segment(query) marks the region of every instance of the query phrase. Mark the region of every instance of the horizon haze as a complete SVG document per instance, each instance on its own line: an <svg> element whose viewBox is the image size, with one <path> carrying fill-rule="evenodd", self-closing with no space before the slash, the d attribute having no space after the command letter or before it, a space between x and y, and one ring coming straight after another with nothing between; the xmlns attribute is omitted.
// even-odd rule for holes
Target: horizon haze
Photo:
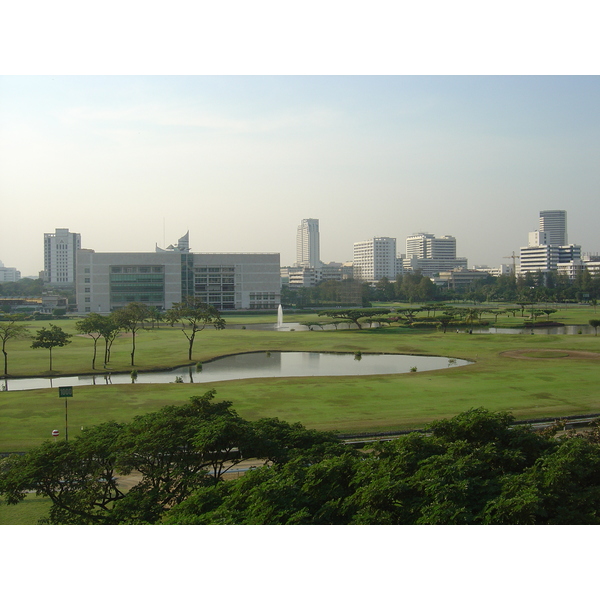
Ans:
<svg viewBox="0 0 600 600"><path fill-rule="evenodd" d="M189 229L191 252L279 252L282 267L295 263L296 231L302 219L318 218L323 262L352 260L353 243L381 236L397 238L398 253L405 253L405 237L418 232L455 236L458 256L467 257L469 265L511 263L507 256L527 245L528 232L537 230L540 210L567 210L569 243L581 244L583 253L600 252L597 229L600 218L599 186L600 78L596 76L0 76L0 194L4 226L0 242L0 261L30 277L43 269L43 235L62 227L81 234L82 247L102 252L150 252L173 243Z"/></svg>

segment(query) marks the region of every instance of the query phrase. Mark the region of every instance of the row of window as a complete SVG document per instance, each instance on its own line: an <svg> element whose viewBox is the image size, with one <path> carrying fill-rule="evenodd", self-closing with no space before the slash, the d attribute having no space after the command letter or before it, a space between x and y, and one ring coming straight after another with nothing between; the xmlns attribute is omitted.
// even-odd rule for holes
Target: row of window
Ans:
<svg viewBox="0 0 600 600"><path fill-rule="evenodd" d="M235 271L235 267L197 267L193 269L197 273L232 273Z"/></svg>
<svg viewBox="0 0 600 600"><path fill-rule="evenodd" d="M111 269L111 273L163 273L165 267L161 266L125 266L121 267L113 266Z"/></svg>

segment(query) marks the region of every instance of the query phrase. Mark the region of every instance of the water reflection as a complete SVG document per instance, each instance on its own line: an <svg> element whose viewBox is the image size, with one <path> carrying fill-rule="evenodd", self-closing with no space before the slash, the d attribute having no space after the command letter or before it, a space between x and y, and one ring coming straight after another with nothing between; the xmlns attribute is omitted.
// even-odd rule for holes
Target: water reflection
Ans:
<svg viewBox="0 0 600 600"><path fill-rule="evenodd" d="M139 372L135 383L173 383L177 380L186 383L205 383L238 379L274 377L339 376L351 376L406 373L416 366L419 372L468 365L469 361L444 357L380 354L361 354L361 361L355 360L355 354L340 354L309 352L256 352L225 357L202 365L199 371L195 366L187 366L167 371L144 373ZM40 389L49 387L68 385L77 386L82 385L115 384L132 383L130 373L116 374L108 374L101 375L62 377L51 380L44 378L10 379L10 390Z"/></svg>

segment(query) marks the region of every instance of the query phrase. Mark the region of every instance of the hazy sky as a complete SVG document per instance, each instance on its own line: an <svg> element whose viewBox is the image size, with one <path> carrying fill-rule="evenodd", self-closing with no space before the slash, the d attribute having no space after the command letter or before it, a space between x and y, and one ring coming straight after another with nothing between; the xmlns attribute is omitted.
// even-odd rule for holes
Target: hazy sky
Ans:
<svg viewBox="0 0 600 600"><path fill-rule="evenodd" d="M81 233L83 247L103 251L153 251L156 244L172 244L189 229L192 252L280 252L282 266L294 263L296 228L303 217L320 220L321 257L325 262L352 260L353 243L377 236L397 237L398 251L404 253L406 236L421 231L457 237L457 255L468 257L469 265L510 263L505 257L527 244L527 233L538 228L539 210L567 209L569 242L581 244L584 252L600 251L600 76L541 76L1 76L0 81L0 195L2 223L0 260L28 276L43 269L43 233L62 227Z"/></svg>

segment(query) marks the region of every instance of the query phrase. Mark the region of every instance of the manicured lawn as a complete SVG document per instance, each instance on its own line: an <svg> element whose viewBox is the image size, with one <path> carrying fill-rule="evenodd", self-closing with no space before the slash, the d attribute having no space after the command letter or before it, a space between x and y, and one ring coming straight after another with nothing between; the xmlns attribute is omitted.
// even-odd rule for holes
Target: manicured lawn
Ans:
<svg viewBox="0 0 600 600"><path fill-rule="evenodd" d="M39 519L46 517L50 508L52 503L49 498L40 497L33 494L28 494L22 502L16 505L8 505L2 499L0 502L0 525L33 525L38 524Z"/></svg>
<svg viewBox="0 0 600 600"><path fill-rule="evenodd" d="M435 419L448 417L473 407L483 406L492 410L508 410L518 418L600 412L600 360L596 358L572 358L568 351L600 352L600 338L590 335L472 335L388 327L381 329L287 332L228 329L221 331L207 330L198 335L193 361L204 362L214 357L248 351L303 350L345 352L383 352L446 356L473 360L473 366L397 375L358 377L325 377L247 380L206 384L124 385L76 387L69 403L69 435L74 436L84 428L110 419L124 421L167 404L182 402L213 387L217 390L216 400L229 400L242 416L250 419L271 416L321 429L333 429L343 432L395 430L423 425ZM55 389L0 393L0 451L26 450L49 438L53 428L64 430L64 405ZM160 329L142 331L137 339L136 368L140 370L169 367L188 363L185 337L177 328L161 325ZM71 345L54 350L55 368L64 373L90 372L92 341L78 336ZM9 348L9 366L12 373L38 375L47 369L47 351L28 349L29 342L15 342ZM122 337L113 346L111 371L129 371L130 338ZM528 349L527 359L506 357L503 352ZM66 329L75 327L71 321L55 321ZM44 323L34 323L32 329L39 329Z"/></svg>

